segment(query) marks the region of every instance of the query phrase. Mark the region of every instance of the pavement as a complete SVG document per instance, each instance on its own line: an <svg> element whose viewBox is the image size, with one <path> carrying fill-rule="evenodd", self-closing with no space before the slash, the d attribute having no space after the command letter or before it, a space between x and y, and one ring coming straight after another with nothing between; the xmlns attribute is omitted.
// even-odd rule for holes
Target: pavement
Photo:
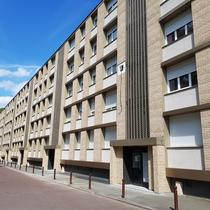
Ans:
<svg viewBox="0 0 210 210"><path fill-rule="evenodd" d="M31 173L33 172L32 168L28 168L26 174L24 166L21 171L13 168L12 170L17 170L19 174L27 175L47 184L57 184L61 186L66 186L70 190L75 189L75 190L87 193L91 195L99 196L103 198L106 198L126 204L130 204L130 210L132 205L134 207L138 207L142 209L161 210L170 210L174 209L173 197L173 193L165 193L159 194L142 187L140 187L129 185L125 185L125 198L121 198L121 185L112 185L105 183L96 181L92 181L91 190L89 190L89 184L88 177L84 176L80 177L73 175L72 179L72 183L70 186L70 177L68 173L56 173L56 180L54 180L54 176L53 171L45 171L43 176L41 176L41 170L35 169L35 174ZM179 196L179 210L210 210L210 200L208 199L189 196L182 195L184 196Z"/></svg>

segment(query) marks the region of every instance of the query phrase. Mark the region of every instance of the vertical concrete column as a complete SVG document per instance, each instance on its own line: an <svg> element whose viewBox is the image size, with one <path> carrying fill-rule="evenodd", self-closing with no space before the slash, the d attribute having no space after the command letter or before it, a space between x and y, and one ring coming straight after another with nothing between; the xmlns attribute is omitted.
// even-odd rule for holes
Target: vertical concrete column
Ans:
<svg viewBox="0 0 210 210"><path fill-rule="evenodd" d="M86 161L84 160L86 160L87 150L87 144L88 138L87 133L88 132L84 131L82 132L81 133L81 137L80 152L80 160Z"/></svg>
<svg viewBox="0 0 210 210"><path fill-rule="evenodd" d="M166 192L170 191L169 184L166 177L166 156L165 147L163 146L154 146L152 147L153 163L153 173L154 191L157 192Z"/></svg>
<svg viewBox="0 0 210 210"><path fill-rule="evenodd" d="M54 168L58 171L62 170L61 169L60 161L61 157L61 151L62 151L60 147L56 147L58 148L55 148L55 153L54 164Z"/></svg>
<svg viewBox="0 0 210 210"><path fill-rule="evenodd" d="M94 136L95 134L94 141L94 161L99 162L101 161L102 149L104 141L103 133L101 128L97 129L95 129L95 131Z"/></svg>
<svg viewBox="0 0 210 210"><path fill-rule="evenodd" d="M117 147L115 148L111 147L110 150L111 154L110 169L110 183L113 184L120 184L122 182L123 176L123 147Z"/></svg>
<svg viewBox="0 0 210 210"><path fill-rule="evenodd" d="M75 146L76 140L75 133L71 133L70 136L70 159L73 160L74 160L74 156Z"/></svg>

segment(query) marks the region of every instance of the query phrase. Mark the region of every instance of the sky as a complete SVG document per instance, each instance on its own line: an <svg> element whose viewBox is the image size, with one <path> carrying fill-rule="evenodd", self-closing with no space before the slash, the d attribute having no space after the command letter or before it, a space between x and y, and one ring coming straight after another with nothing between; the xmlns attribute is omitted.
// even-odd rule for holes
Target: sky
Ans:
<svg viewBox="0 0 210 210"><path fill-rule="evenodd" d="M4 107L17 93L24 85L47 60L58 48L101 0L0 0L0 107Z"/></svg>

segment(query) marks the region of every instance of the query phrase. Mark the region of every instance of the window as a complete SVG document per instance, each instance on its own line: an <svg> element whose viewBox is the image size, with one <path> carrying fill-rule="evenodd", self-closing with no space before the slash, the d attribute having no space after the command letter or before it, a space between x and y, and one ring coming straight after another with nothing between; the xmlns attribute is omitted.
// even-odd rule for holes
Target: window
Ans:
<svg viewBox="0 0 210 210"><path fill-rule="evenodd" d="M74 70L74 59L70 60L69 62L67 62L69 73L72 73Z"/></svg>
<svg viewBox="0 0 210 210"><path fill-rule="evenodd" d="M94 85L96 82L96 70L95 69L90 71L91 85Z"/></svg>
<svg viewBox="0 0 210 210"><path fill-rule="evenodd" d="M50 96L49 98L48 96L48 102L50 107L52 104L52 96Z"/></svg>
<svg viewBox="0 0 210 210"><path fill-rule="evenodd" d="M108 110L112 110L116 109L117 101L117 94L116 90L111 90L113 91L106 92L105 95L105 108L108 112Z"/></svg>
<svg viewBox="0 0 210 210"><path fill-rule="evenodd" d="M73 38L68 41L69 45L69 50L72 51L70 50L74 49L75 45L75 38Z"/></svg>
<svg viewBox="0 0 210 210"><path fill-rule="evenodd" d="M85 64L84 63L84 47L81 51L80 49L79 56L80 54L81 65Z"/></svg>
<svg viewBox="0 0 210 210"><path fill-rule="evenodd" d="M89 145L89 149L93 149L94 147L94 130L90 130L88 131Z"/></svg>
<svg viewBox="0 0 210 210"><path fill-rule="evenodd" d="M189 86L189 75L187 74L180 77L180 88L190 87Z"/></svg>
<svg viewBox="0 0 210 210"><path fill-rule="evenodd" d="M106 76L109 76L116 73L117 71L117 60L118 59L114 58L109 60L106 62Z"/></svg>
<svg viewBox="0 0 210 210"><path fill-rule="evenodd" d="M177 30L177 39L180 39L185 36L185 26L182 27L178 29Z"/></svg>
<svg viewBox="0 0 210 210"><path fill-rule="evenodd" d="M77 105L78 115L78 119L81 119L82 117L82 103L80 103Z"/></svg>
<svg viewBox="0 0 210 210"><path fill-rule="evenodd" d="M166 35L166 44L170 44L184 37L185 36L190 34L193 33L193 25L192 21L188 23L172 32Z"/></svg>
<svg viewBox="0 0 210 210"><path fill-rule="evenodd" d="M66 122L69 122L71 119L71 106L69 109L68 107L65 111Z"/></svg>
<svg viewBox="0 0 210 210"><path fill-rule="evenodd" d="M85 36L85 25L84 24L81 28L80 27L81 35L82 40Z"/></svg>
<svg viewBox="0 0 210 210"><path fill-rule="evenodd" d="M192 72L191 75L191 80L192 86L198 85L197 84L197 72L195 71L196 72Z"/></svg>
<svg viewBox="0 0 210 210"><path fill-rule="evenodd" d="M170 91L172 91L170 92L174 91L178 89L178 81L176 77L175 79L169 80Z"/></svg>
<svg viewBox="0 0 210 210"><path fill-rule="evenodd" d="M76 138L76 144L77 142L76 146L76 149L80 149L81 137L81 133L79 132L75 134Z"/></svg>
<svg viewBox="0 0 210 210"><path fill-rule="evenodd" d="M96 28L97 26L97 14L93 16L92 17L93 28Z"/></svg>
<svg viewBox="0 0 210 210"><path fill-rule="evenodd" d="M66 88L67 93L67 97L71 97L72 95L72 83L71 83L67 85Z"/></svg>
<svg viewBox="0 0 210 210"><path fill-rule="evenodd" d="M114 10L117 6L117 0L109 0L107 4L107 9L108 13L109 13Z"/></svg>
<svg viewBox="0 0 210 210"><path fill-rule="evenodd" d="M192 72L188 74L183 75L179 77L169 80L169 92L171 92L183 89L189 87L191 87L197 85L197 72L195 71L193 72Z"/></svg>
<svg viewBox="0 0 210 210"><path fill-rule="evenodd" d="M97 51L97 41L95 39L91 44L92 52L92 56L96 55Z"/></svg>
<svg viewBox="0 0 210 210"><path fill-rule="evenodd" d="M55 74L51 75L49 79L50 81L50 87L52 87L54 82L54 75Z"/></svg>
<svg viewBox="0 0 210 210"><path fill-rule="evenodd" d="M64 134L64 145L63 149L65 150L69 150L70 140L70 134L66 134L65 136Z"/></svg>
<svg viewBox="0 0 210 210"><path fill-rule="evenodd" d="M104 147L106 148L110 148L110 141L112 140L116 140L116 127L108 127L104 129Z"/></svg>
<svg viewBox="0 0 210 210"><path fill-rule="evenodd" d="M95 98L94 97L90 99L89 99L88 103L89 101L90 115L94 115L95 113Z"/></svg>
<svg viewBox="0 0 210 210"><path fill-rule="evenodd" d="M56 61L55 56L51 59L51 63L53 67L55 64L55 59Z"/></svg>
<svg viewBox="0 0 210 210"><path fill-rule="evenodd" d="M117 39L117 26L116 25L114 26L109 30L107 31L106 35L107 43L109 44Z"/></svg>
<svg viewBox="0 0 210 210"><path fill-rule="evenodd" d="M83 77L79 77L78 79L79 87L79 92L82 91L83 91Z"/></svg>
<svg viewBox="0 0 210 210"><path fill-rule="evenodd" d="M51 117L49 115L47 118L47 126L49 129L51 122Z"/></svg>

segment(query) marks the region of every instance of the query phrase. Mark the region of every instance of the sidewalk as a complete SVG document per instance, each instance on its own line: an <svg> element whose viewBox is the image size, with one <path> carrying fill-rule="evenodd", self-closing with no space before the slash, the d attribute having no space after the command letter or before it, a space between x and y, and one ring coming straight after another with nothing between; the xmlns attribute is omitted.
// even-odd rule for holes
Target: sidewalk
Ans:
<svg viewBox="0 0 210 210"><path fill-rule="evenodd" d="M148 190L142 187L138 187L130 185L125 186L126 190L125 191L125 198L121 198L121 185L111 185L95 181L92 181L91 190L88 189L89 185L89 181L87 176L82 177L76 177L73 175L72 179L72 183L70 186L70 178L69 174L59 173L56 174L56 180L54 180L54 171L45 171L43 177L42 174L41 168L34 170L35 173L33 175L33 169L30 167L27 168L27 172L25 172L25 167L21 167L21 173L27 174L45 182L52 183L61 184L79 190L88 191L97 195L124 202L147 209L169 210L173 209L174 204L173 203L173 194L171 193L158 194ZM206 199L188 196L179 196L179 210L210 210L210 200ZM16 169L12 169L20 171L18 165Z"/></svg>

